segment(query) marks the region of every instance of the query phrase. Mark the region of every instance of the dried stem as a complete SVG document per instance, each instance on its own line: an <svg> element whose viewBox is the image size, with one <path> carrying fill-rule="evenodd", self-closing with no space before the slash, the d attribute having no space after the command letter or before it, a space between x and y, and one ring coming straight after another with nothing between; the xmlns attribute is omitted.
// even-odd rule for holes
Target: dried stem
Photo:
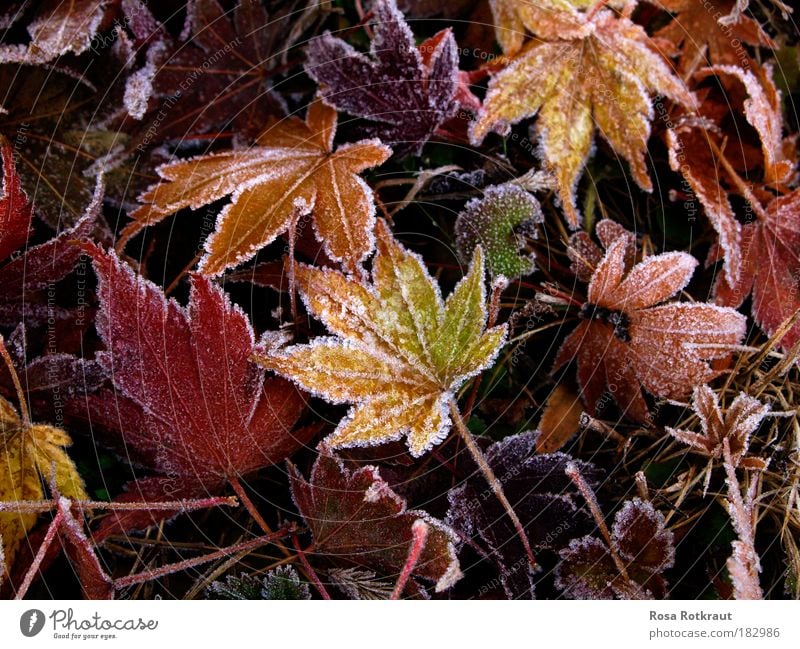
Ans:
<svg viewBox="0 0 800 649"><path fill-rule="evenodd" d="M489 486L502 505L513 524L526 553L531 568L535 568L537 564L535 556L530 546L527 535L521 522L504 492L502 485L498 479L466 426L460 413L454 401L450 401L450 413L458 431L464 441L474 460L483 474Z"/></svg>
<svg viewBox="0 0 800 649"><path fill-rule="evenodd" d="M275 532L233 545L205 555L171 564L154 569L147 569L141 572L114 580L115 589L119 589L159 578L222 558L227 558L232 554L249 551L274 542L278 539L289 534L290 530L282 528Z"/></svg>
<svg viewBox="0 0 800 649"><path fill-rule="evenodd" d="M573 462L569 462L565 470L566 474L582 494L588 505L591 513L605 541L613 561L618 571L627 584L633 583L628 574L626 566L615 550L610 531L608 528L594 492L582 475L578 467Z"/></svg>
<svg viewBox="0 0 800 649"><path fill-rule="evenodd" d="M26 399L20 380L9 353L5 345L5 341L2 335L0 335L0 353L7 366L17 393L22 421L26 427L30 427L31 421Z"/></svg>
<svg viewBox="0 0 800 649"><path fill-rule="evenodd" d="M429 526L421 519L417 519L412 526L412 541L406 561L392 593L390 599L395 600L399 599L421 556L424 551L429 530Z"/></svg>
<svg viewBox="0 0 800 649"><path fill-rule="evenodd" d="M26 573L22 583L14 598L20 600L24 598L32 583L44 559L49 548L56 536L63 520L63 514L60 509L52 521L42 542L31 564Z"/></svg>
<svg viewBox="0 0 800 649"><path fill-rule="evenodd" d="M304 551L301 547L296 534L292 534L292 542L306 574L320 594L323 599L330 600L331 598L315 571L308 561Z"/></svg>

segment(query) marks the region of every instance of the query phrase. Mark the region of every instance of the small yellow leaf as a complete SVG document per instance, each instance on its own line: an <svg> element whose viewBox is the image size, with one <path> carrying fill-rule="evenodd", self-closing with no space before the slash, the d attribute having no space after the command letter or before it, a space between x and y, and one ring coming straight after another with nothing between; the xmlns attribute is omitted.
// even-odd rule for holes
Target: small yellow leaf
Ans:
<svg viewBox="0 0 800 649"><path fill-rule="evenodd" d="M69 437L63 430L47 425L26 425L9 402L0 396L0 489L0 501L10 502L19 501L39 501L45 498L44 482L50 480L55 466L55 484L61 495L73 499L87 499L83 482L74 464L63 448L72 444ZM0 532L6 564L10 566L20 543L36 522L37 514L0 513Z"/></svg>

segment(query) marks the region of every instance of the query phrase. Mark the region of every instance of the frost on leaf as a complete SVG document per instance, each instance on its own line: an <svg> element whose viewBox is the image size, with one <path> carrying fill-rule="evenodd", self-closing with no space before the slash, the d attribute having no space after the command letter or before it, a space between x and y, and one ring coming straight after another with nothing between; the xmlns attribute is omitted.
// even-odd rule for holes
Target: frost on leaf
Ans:
<svg viewBox="0 0 800 649"><path fill-rule="evenodd" d="M21 320L31 324L39 324L63 314L43 297L44 290L53 291L53 285L67 276L73 269L82 251L73 243L88 236L92 230L102 206L103 192L102 182L96 186L94 196L87 207L82 218L73 227L46 241L34 246L26 245L31 234L32 207L28 200L16 171L11 146L0 137L0 151L2 155L3 181L0 191L0 323L15 327Z"/></svg>
<svg viewBox="0 0 800 649"><path fill-rule="evenodd" d="M20 418L12 404L0 396L0 502L40 501L45 499L44 483L53 481L60 494L68 498L86 499L83 482L74 463L64 450L72 443L69 435L64 431L53 426L31 423ZM38 516L34 513L7 513L0 513L0 536L6 563L10 568L21 542L36 523Z"/></svg>
<svg viewBox="0 0 800 649"><path fill-rule="evenodd" d="M155 146L174 138L183 141L216 130L234 129L238 137L248 140L257 136L263 127L266 115L284 115L283 100L272 90L270 80L281 63L281 56L303 34L287 31L293 18L301 24L302 12L283 12L270 16L259 1L241 0L229 13L215 0L192 0L187 3L186 20L181 39L171 39L166 29L156 21L145 7L138 7L128 15L129 23L145 18L148 24L139 29L132 27L139 41L150 43L145 63L126 80L126 106L131 116L142 122L133 129L135 143L144 146ZM164 108L174 106L165 119ZM309 3L308 12L315 12L314 3Z"/></svg>
<svg viewBox="0 0 800 649"><path fill-rule="evenodd" d="M373 36L369 56L359 52L343 40L327 32L310 42L307 51L306 71L320 86L321 95L325 101L339 110L374 122L365 132L393 145L397 155L419 154L423 146L441 124L453 114L457 107L456 91L458 86L458 55L456 42L450 29L444 30L417 46L412 33L393 0L378 0L371 5Z"/></svg>
<svg viewBox="0 0 800 649"><path fill-rule="evenodd" d="M688 107L694 106L694 99L663 58L654 50L644 29L624 17L616 17L610 10L599 10L591 18L581 15L588 35L560 37L543 36L544 41L535 40L515 55L510 64L494 76L490 83L484 103L476 121L471 124L471 140L478 145L491 130L505 135L513 124L538 114L536 127L541 143L541 153L546 167L554 174L559 195L570 226L577 229L580 219L575 199L575 190L584 165L591 151L594 131L598 130L614 151L629 163L633 177L643 190L652 191L646 163L646 147L653 115L651 95L660 94ZM533 8L539 3L508 3Z"/></svg>
<svg viewBox="0 0 800 649"><path fill-rule="evenodd" d="M232 199L219 215L215 232L207 239L200 269L205 275L216 276L254 256L257 251L286 231L292 237L294 223L301 215L312 214L316 231L330 257L343 263L348 272L357 272L363 259L371 252L374 244L371 232L375 221L372 191L358 173L385 162L392 151L374 139L332 148L338 118L334 109L316 101L309 107L305 122L296 117L270 122L253 147L206 155L165 165L158 169L163 182L154 186L141 197L143 204L130 215L135 219L123 232L123 236L131 236L143 228L187 207L197 209L227 196Z"/></svg>
<svg viewBox="0 0 800 649"><path fill-rule="evenodd" d="M423 511L407 510L405 501L382 479L376 467L366 466L351 472L324 445L307 481L294 465L288 464L293 499L312 533L315 551L341 568L360 567L372 570L395 581L404 566L412 541L412 527L417 520L423 520L429 527L424 548L414 570L414 575L434 584L437 592L450 588L461 576L454 546L454 534L446 526Z"/></svg>
<svg viewBox="0 0 800 649"><path fill-rule="evenodd" d="M536 433L526 432L503 439L486 450L487 461L502 484L505 493L525 528L531 548L556 550L565 547L570 540L586 533L591 529L591 518L576 504L574 487L564 472L570 457L562 453L536 454ZM470 538L484 549L498 568L502 586L510 599L532 598L534 577L527 564L519 562L519 557L524 556L524 548L503 508L487 487L477 468L473 467L468 479L448 493L450 508L445 521L465 538ZM600 478L600 472L589 463L580 463L582 474L593 484Z"/></svg>
<svg viewBox="0 0 800 649"><path fill-rule="evenodd" d="M521 51L526 39L526 30L541 39L559 39L580 38L592 32L584 14L578 10L590 7L595 3L591 0L489 0L494 20L496 37L504 52L509 56ZM622 4L617 0L607 3L613 6Z"/></svg>
<svg viewBox="0 0 800 649"><path fill-rule="evenodd" d="M697 198L718 235L717 247L712 257L722 258L725 280L730 286L739 281L745 250L745 234L736 218L729 196L735 194L751 202L754 197L742 193L742 184L739 178L732 176L733 171L760 179L765 192L758 192L758 198L767 203L771 200L773 191L788 192L797 180L795 138L783 136L781 97L772 79L772 69L768 64L754 72L731 65L717 65L700 71L694 76L699 81L715 75L726 89L724 97L707 97L700 107L700 117L681 117L666 133L671 168L682 175ZM749 151L750 142L744 140L739 126L735 133L722 130L719 125L732 110L741 113L755 130L761 149L761 158L753 151L746 155L728 147L729 153L725 153L726 142L735 137L741 144L742 151Z"/></svg>
<svg viewBox="0 0 800 649"><path fill-rule="evenodd" d="M591 536L574 539L567 548L559 552L561 560L556 570L556 584L567 596L577 599L639 599L646 598L663 599L666 594L666 582L661 574L674 564L674 540L672 532L666 528L664 517L648 502L636 498L625 502L621 509L617 512L611 532L611 548L598 538Z"/></svg>
<svg viewBox="0 0 800 649"><path fill-rule="evenodd" d="M46 0L40 3L35 16L26 24L31 41L26 45L4 44L0 46L0 63L44 64L67 53L80 54L89 49L105 15L109 3L103 0L73 0L66 2L59 0Z"/></svg>
<svg viewBox="0 0 800 649"><path fill-rule="evenodd" d="M309 441L310 429L293 430L304 408L304 398L289 382L275 378L265 380L263 370L249 360L255 346L254 333L244 313L232 304L222 290L202 276L192 276L189 305L185 310L172 300L167 301L159 287L137 276L112 253L87 246L99 279L97 329L107 349L97 356L114 387L87 396L88 414L94 425L110 433L105 441L154 472L155 476L135 482L124 498L135 501L174 500L176 490L183 499L219 490L229 477L239 477L280 462ZM138 515L136 527L149 515L145 512Z"/></svg>
<svg viewBox="0 0 800 649"><path fill-rule="evenodd" d="M469 271L445 302L436 284L419 257L399 245L382 219L377 225L377 249L372 268L372 284L364 285L332 270L301 266L297 270L297 286L310 313L320 319L335 336L315 339L309 344L292 346L278 352L257 357L261 364L297 382L301 387L332 402L355 404L326 441L333 447L375 445L406 436L411 454L418 457L445 438L451 427L449 407L462 383L491 365L506 337L505 324L485 331L487 319L483 254L478 247Z"/></svg>
<svg viewBox="0 0 800 649"><path fill-rule="evenodd" d="M800 308L800 196L800 189L789 194L775 198L762 211L759 217L742 226L742 264L739 281L733 281L724 273L720 274L715 285L715 300L718 304L738 308L748 297L752 295L752 315L759 327L769 336L776 334L782 325L788 322ZM800 322L796 322L780 340L780 347L788 351L800 340Z"/></svg>
<svg viewBox="0 0 800 649"><path fill-rule="evenodd" d="M693 408L700 421L702 433L668 427L665 429L675 438L691 447L693 451L702 455L719 460L723 459L724 443L726 439L734 467L738 467L748 451L751 436L769 410L769 406L742 392L734 400L723 413L716 393L704 384L695 388L693 399ZM752 458L756 463L762 463L758 458Z"/></svg>
<svg viewBox="0 0 800 649"><path fill-rule="evenodd" d="M289 565L276 567L261 578L247 573L242 573L239 577L228 575L224 582L215 581L210 584L206 592L208 599L233 600L307 600L311 598L308 585L302 582L294 567Z"/></svg>
<svg viewBox="0 0 800 649"><path fill-rule="evenodd" d="M611 244L593 272L585 301L579 313L581 322L562 344L555 362L555 370L573 359L577 361L577 377L586 406L594 412L605 391L611 396L625 415L636 421L647 421L648 410L641 388L661 398L681 398L690 393L694 386L706 383L718 374L708 362L730 356L730 347L740 343L746 331L746 318L733 309L702 303L663 303L673 297L688 284L698 262L690 255L682 252L670 252L648 257L631 267L628 258L630 239L621 235Z"/></svg>
<svg viewBox="0 0 800 649"><path fill-rule="evenodd" d="M680 71L691 73L706 65L717 64L750 67L752 62L742 43L754 46L774 47L774 44L758 22L752 18L743 15L737 21L724 25L719 21L720 16L729 14L738 0L706 0L702 2L695 0L647 0L652 4L673 14L673 19L669 23L654 34L655 37L667 39L680 49Z"/></svg>
<svg viewBox="0 0 800 649"><path fill-rule="evenodd" d="M544 221L539 203L533 195L516 185L507 184L487 187L483 192L483 196L469 201L456 220L455 229L458 252L462 262L467 263L477 245L481 246L485 254L488 270L493 277L502 276L512 279L530 274L536 268L533 254L524 252L527 237L536 237L536 225Z"/></svg>

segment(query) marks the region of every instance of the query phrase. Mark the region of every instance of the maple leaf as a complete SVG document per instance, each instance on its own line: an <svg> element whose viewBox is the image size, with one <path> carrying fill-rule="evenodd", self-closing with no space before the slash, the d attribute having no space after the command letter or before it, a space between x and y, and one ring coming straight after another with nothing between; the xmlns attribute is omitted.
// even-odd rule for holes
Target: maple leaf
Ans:
<svg viewBox="0 0 800 649"><path fill-rule="evenodd" d="M108 178L112 178L110 158L120 150L127 137L124 133L97 128L97 123L113 96L112 89L97 90L88 79L88 72L80 75L68 69L10 64L0 66L0 133L13 143L19 173L29 193L37 215L55 230L74 225L80 219L92 198L98 171L105 170ZM139 173L130 175L124 174L116 180L125 187L139 179ZM92 106L91 126L87 126L85 111L88 106ZM101 76L100 63L90 69Z"/></svg>
<svg viewBox="0 0 800 649"><path fill-rule="evenodd" d="M635 498L626 502L616 514L610 537L610 546L594 536L586 536L572 541L569 546L560 552L561 561L556 570L556 586L575 599L622 599L663 598L666 593L666 583L660 574L674 564L674 540L672 532L666 528L664 517L648 502Z"/></svg>
<svg viewBox="0 0 800 649"><path fill-rule="evenodd" d="M452 426L448 410L454 402L456 391L466 380L491 365L506 337L505 324L483 332L487 322L483 254L477 247L470 270L445 302L420 258L399 245L382 219L377 226L377 249L372 268L372 285L365 285L332 270L300 266L297 271L298 288L309 311L325 324L334 336L314 340L310 344L293 346L258 358L259 363L297 382L301 387L332 402L356 404L326 441L333 447L373 445L407 436L409 450L418 457L444 439Z"/></svg>
<svg viewBox="0 0 800 649"><path fill-rule="evenodd" d="M147 46L146 62L127 78L125 93L125 104L129 114L137 123L126 123L125 128L133 134L133 145L144 148L157 146L170 138L191 139L193 134L202 134L217 130L233 130L237 137L255 137L261 132L266 115L284 115L286 110L283 101L272 89L271 80L290 48L303 34L303 26L313 19L321 8L314 1L301 11L280 11L270 16L261 3L244 0L237 3L232 12L226 12L216 0L192 0L186 6L186 20L180 41L173 40L145 7L138 7L130 13L129 22L142 49ZM138 28L135 21L147 20Z"/></svg>
<svg viewBox="0 0 800 649"><path fill-rule="evenodd" d="M752 315L757 324L767 335L772 336L800 309L800 205L800 189L789 194L775 198L764 208L756 210L756 218L742 226L742 260L739 281L732 281L724 271L719 275L714 287L714 299L719 304L738 308L748 296L752 295ZM795 323L779 341L780 348L789 351L800 339L800 323Z"/></svg>
<svg viewBox="0 0 800 649"><path fill-rule="evenodd" d="M16 170L12 146L0 135L0 155L2 159L3 183L0 198L0 323L15 327L20 321L36 324L63 315L52 303L39 298L45 289L52 289L53 284L67 276L73 269L81 254L74 241L88 236L92 230L101 209L105 186L98 180L94 195L80 220L72 227L43 243L20 250L29 240L33 209L27 198ZM16 257L9 258L17 251Z"/></svg>
<svg viewBox="0 0 800 649"><path fill-rule="evenodd" d="M80 54L88 50L104 19L109 3L105 1L93 0L46 0L39 5L35 16L26 24L31 40L29 44L4 44L0 46L0 64L7 63L44 64L67 53Z"/></svg>
<svg viewBox="0 0 800 649"><path fill-rule="evenodd" d="M646 421L649 413L640 388L662 398L682 398L696 385L706 383L718 374L707 361L728 357L732 346L740 343L746 331L746 318L734 310L710 304L663 303L685 287L691 278L698 261L684 252L670 252L648 257L626 271L626 254L631 240L621 235L610 246L594 271L580 315L583 320L562 344L555 362L555 370L573 358L577 360L577 374L585 404L594 412L603 393L607 390L626 415L637 421Z"/></svg>
<svg viewBox="0 0 800 649"><path fill-rule="evenodd" d="M654 51L644 30L625 17L616 18L611 11L601 10L585 18L589 34L585 36L531 43L518 53L508 66L492 77L480 114L471 125L471 139L477 146L491 130L505 135L513 124L538 114L536 128L541 140L541 153L546 166L554 175L563 207L570 225L576 229L581 221L575 199L575 189L585 162L591 152L594 130L598 129L615 153L628 161L633 177L643 190L653 190L645 159L653 111L649 96L657 93L688 107L694 107L694 98L660 55Z"/></svg>
<svg viewBox="0 0 800 649"><path fill-rule="evenodd" d="M44 482L52 479L59 492L70 498L86 499L83 481L74 464L64 449L72 443L69 435L59 428L48 425L30 423L26 404L21 402L22 418L5 398L0 397L0 502L41 501L44 497ZM7 565L11 565L21 542L36 523L38 516L34 513L0 513L0 538ZM4 345L1 351L10 364ZM17 393L22 394L19 384ZM0 337L0 346L4 344Z"/></svg>
<svg viewBox="0 0 800 649"><path fill-rule="evenodd" d="M159 474L133 484L130 495L143 494L138 500L165 500L170 491L187 497L220 489L226 482L281 461L308 442L312 429L292 430L303 410L304 398L292 384L281 379L265 380L263 371L249 360L255 344L253 331L244 313L230 302L224 292L202 276L192 276L189 307L185 310L172 300L167 301L159 287L137 276L113 254L87 244L99 281L98 293L100 305L95 326L107 349L96 357L111 379L115 390L104 390L86 397L90 422L117 435L109 441Z"/></svg>
<svg viewBox="0 0 800 649"><path fill-rule="evenodd" d="M377 140L366 140L332 149L338 115L334 109L316 101L309 107L305 123L296 117L272 122L258 139L256 147L207 155L162 166L157 170L165 182L153 187L140 198L145 203L130 215L135 219L121 234L128 238L143 228L187 207L195 209L230 195L233 201L219 214L216 231L205 241L206 254L199 267L205 275L216 276L250 258L279 235L291 229L299 216L311 213L317 234L324 241L326 253L334 260L341 261L349 272L358 272L361 262L372 250L374 243L371 232L375 221L372 191L358 173L368 168L382 164L392 152Z"/></svg>
<svg viewBox="0 0 800 649"><path fill-rule="evenodd" d="M764 31L759 22L747 16L742 16L735 22L723 24L719 17L730 14L737 0L708 0L701 2L694 0L647 0L651 3L675 15L670 22L655 33L654 37L667 39L680 48L680 71L690 73L703 66L713 64L724 64L745 67L749 67L752 63L748 53L742 44L774 48L775 44Z"/></svg>
<svg viewBox="0 0 800 649"><path fill-rule="evenodd" d="M742 391L722 414L716 393L705 385L695 388L693 395L693 408L699 419L702 429L702 434L682 429L665 428L675 438L691 447L694 452L715 459L722 459L724 452L724 443L727 439L728 450L733 461L734 467L739 467L748 450L751 436L771 408ZM745 463L752 468L764 468L764 463L758 458L750 458L756 462L751 466L747 459Z"/></svg>
<svg viewBox="0 0 800 649"><path fill-rule="evenodd" d="M527 30L542 39L566 39L587 36L592 30L585 17L578 9L590 7L596 3L592 0L489 0L494 20L496 37L505 54L510 55L518 53L524 45ZM619 5L619 2L608 2L612 5Z"/></svg>
<svg viewBox="0 0 800 649"><path fill-rule="evenodd" d="M588 532L591 519L574 501L575 489L564 472L570 457L563 453L536 454L537 434L526 432L508 437L490 446L486 452L486 459L502 484L504 490L523 524L531 547L558 550L566 546L570 540ZM530 598L533 594L533 573L518 561L523 550L514 528L496 499L488 497L479 473L471 471L468 479L448 493L449 509L445 522L459 533L462 538L471 538L485 548L500 572L500 580L509 599ZM592 464L580 462L581 470L593 484L599 480L600 473Z"/></svg>
<svg viewBox="0 0 800 649"><path fill-rule="evenodd" d="M399 575L405 563L413 537L412 527L420 520L428 525L428 532L423 551L416 564L413 574L434 583L437 593L450 588L461 576L454 546L455 536L449 528L423 511L406 509L406 504L381 477L378 468L367 465L351 472L324 445L307 481L291 462L288 466L292 494L297 507L311 530L315 551L339 564L367 567L389 577Z"/></svg>
<svg viewBox="0 0 800 649"><path fill-rule="evenodd" d="M730 137L715 123L731 112L731 93L727 93L724 102L705 101L701 107L701 118L683 118L665 132L671 169L682 174L690 189L700 202L718 236L716 251L712 253L722 258L725 280L730 284L738 281L741 272L743 231L729 200L729 194L742 194L742 185L723 151L726 139ZM788 191L797 179L795 142L793 137L783 137L781 97L773 82L771 66L766 65L756 73L728 65L718 65L698 71L694 78L701 80L714 75L741 86L747 92L747 99L741 102L733 101L736 112L740 111L757 132L761 143L761 160L757 163L761 168L762 185L773 191ZM738 165L747 165L747 160L736 160ZM742 143L740 149L745 150L746 144ZM746 169L748 177L753 169ZM736 157L747 157L742 153Z"/></svg>
<svg viewBox="0 0 800 649"><path fill-rule="evenodd" d="M394 146L396 155L419 154L423 146L442 123L454 113L458 104L456 97L458 65L457 45L451 31L444 30L417 46L412 33L393 0L376 0L371 8L374 35L369 56L359 52L343 40L335 37L328 32L310 42L307 51L306 72L319 84L322 98L337 109L378 123L367 128L366 133Z"/></svg>
<svg viewBox="0 0 800 649"><path fill-rule="evenodd" d="M467 263L476 245L480 245L485 253L488 270L493 277L502 276L512 279L533 273L535 266L534 254L521 252L526 245L525 236L536 237L536 224L542 223L544 219L539 203L533 195L516 185L506 184L484 188L482 196L469 201L456 220L455 229L459 258Z"/></svg>

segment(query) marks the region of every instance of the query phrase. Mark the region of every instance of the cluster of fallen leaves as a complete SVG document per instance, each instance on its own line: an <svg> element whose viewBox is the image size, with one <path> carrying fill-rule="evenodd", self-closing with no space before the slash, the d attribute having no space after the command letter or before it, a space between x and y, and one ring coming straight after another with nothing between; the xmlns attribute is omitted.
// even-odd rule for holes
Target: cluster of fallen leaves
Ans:
<svg viewBox="0 0 800 649"><path fill-rule="evenodd" d="M13 2L0 14L0 356L0 594L7 596L286 598L749 598L797 596L800 577L796 387L800 333L800 196L797 153L798 34L786 5L750 8L734 0L468 0L444 6L420 0L362 2L216 0Z"/></svg>

